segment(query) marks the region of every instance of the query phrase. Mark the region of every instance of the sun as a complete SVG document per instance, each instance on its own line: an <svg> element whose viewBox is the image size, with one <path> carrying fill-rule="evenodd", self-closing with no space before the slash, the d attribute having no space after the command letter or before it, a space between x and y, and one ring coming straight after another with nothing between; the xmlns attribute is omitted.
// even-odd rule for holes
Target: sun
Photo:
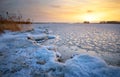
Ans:
<svg viewBox="0 0 120 77"><path fill-rule="evenodd" d="M78 19L76 20L82 22L87 21L91 23L96 23L101 21L104 20L105 14L100 12L98 13L91 13L79 14L74 17L76 19Z"/></svg>
<svg viewBox="0 0 120 77"><path fill-rule="evenodd" d="M100 14L85 14L81 16L81 18L83 21L96 22L100 21L102 18L101 19L102 15Z"/></svg>
<svg viewBox="0 0 120 77"><path fill-rule="evenodd" d="M97 18L95 16L89 15L85 15L83 18L83 20L91 22L95 20Z"/></svg>

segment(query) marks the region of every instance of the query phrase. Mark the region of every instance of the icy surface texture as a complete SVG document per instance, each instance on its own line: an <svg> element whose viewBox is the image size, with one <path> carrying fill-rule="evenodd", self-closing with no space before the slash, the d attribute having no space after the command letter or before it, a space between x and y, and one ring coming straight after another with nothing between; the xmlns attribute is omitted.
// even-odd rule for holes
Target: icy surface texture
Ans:
<svg viewBox="0 0 120 77"><path fill-rule="evenodd" d="M46 31L36 30L35 31L25 32L11 32L0 35L0 77L120 77L120 67L111 66L107 65L105 61L97 57L92 56L84 54L78 55L80 54L73 55L71 59L69 59L64 63L59 62L59 60L62 56L58 51L57 53L56 47L53 45L43 45L42 43L46 41L54 39L58 37L56 37L48 33L50 32ZM47 37L49 36L51 38L45 38L41 39L41 37ZM32 37L32 39L30 38L27 37ZM38 39L40 40L35 40ZM44 39L45 41L43 41ZM39 42L40 41L42 42Z"/></svg>

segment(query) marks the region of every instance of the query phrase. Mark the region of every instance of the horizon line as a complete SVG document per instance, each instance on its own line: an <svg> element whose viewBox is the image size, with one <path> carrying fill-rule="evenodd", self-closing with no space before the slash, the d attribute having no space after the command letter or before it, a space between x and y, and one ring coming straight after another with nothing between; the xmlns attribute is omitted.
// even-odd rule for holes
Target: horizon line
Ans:
<svg viewBox="0 0 120 77"><path fill-rule="evenodd" d="M39 23L37 24L41 23L40 24L44 23L42 24L47 23L53 24L57 23L55 24L59 23L70 24L82 24L88 22L86 23L93 24L91 23L96 24L94 23L98 24L96 23L100 24L105 23L103 24L114 23L112 24L116 23L120 24L120 21L116 21L112 20L113 21L105 21L93 22L86 21L80 22L64 22L60 21L62 22L56 22L46 21L40 22L42 21L34 21L36 22L33 21L32 23Z"/></svg>

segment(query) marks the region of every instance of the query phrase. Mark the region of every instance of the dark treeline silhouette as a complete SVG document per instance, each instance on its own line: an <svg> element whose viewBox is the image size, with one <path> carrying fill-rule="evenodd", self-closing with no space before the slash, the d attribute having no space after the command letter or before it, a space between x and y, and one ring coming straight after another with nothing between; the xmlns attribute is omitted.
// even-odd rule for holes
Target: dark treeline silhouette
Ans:
<svg viewBox="0 0 120 77"><path fill-rule="evenodd" d="M120 21L101 21L100 24L120 24Z"/></svg>
<svg viewBox="0 0 120 77"><path fill-rule="evenodd" d="M85 24L89 24L91 22L87 21L82 22Z"/></svg>

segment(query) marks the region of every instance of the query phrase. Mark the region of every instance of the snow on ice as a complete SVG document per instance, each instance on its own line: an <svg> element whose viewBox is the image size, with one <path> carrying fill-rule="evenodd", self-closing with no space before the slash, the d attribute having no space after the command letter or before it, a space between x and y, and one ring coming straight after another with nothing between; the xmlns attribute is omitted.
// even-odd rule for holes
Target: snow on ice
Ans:
<svg viewBox="0 0 120 77"><path fill-rule="evenodd" d="M36 29L30 32L13 32L5 33L0 35L0 77L120 77L120 67L111 66L107 65L105 61L97 57L90 56L85 54L78 55L74 55L73 58L69 59L65 62L63 63L59 61L62 55L58 52L57 51L55 46L54 45L48 46L41 45L41 43L37 44L38 42L36 41L55 39L55 36L53 35L48 34L48 32L44 32L47 30L42 31L38 29Z"/></svg>

